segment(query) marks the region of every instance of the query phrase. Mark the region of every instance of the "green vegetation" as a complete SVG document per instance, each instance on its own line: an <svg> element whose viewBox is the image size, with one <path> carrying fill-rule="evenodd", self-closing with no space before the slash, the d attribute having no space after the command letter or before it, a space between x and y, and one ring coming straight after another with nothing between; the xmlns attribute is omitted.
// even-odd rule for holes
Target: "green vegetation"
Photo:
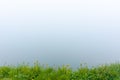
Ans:
<svg viewBox="0 0 120 80"><path fill-rule="evenodd" d="M60 67L61 66L56 67L56 66L51 67L47 65L41 65L37 62L33 65L35 66L30 66L25 64L17 66L1 66L0 69L0 80L120 80L120 64L118 63L108 65L104 65L96 67L88 68L87 66L83 66L81 65L78 69L74 70L68 65L64 65Z"/></svg>

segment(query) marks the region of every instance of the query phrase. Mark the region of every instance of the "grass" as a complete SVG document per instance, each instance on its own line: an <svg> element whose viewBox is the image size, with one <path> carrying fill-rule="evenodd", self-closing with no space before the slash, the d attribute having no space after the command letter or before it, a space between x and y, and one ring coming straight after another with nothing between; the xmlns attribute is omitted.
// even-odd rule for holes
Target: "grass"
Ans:
<svg viewBox="0 0 120 80"><path fill-rule="evenodd" d="M120 64L118 63L106 65L102 65L97 67L88 68L87 66L83 66L81 65L78 69L74 70L68 65L64 65L60 67L61 66L53 66L51 67L47 65L41 65L37 62L33 65L35 66L30 66L26 64L24 64L16 66L1 66L0 69L0 80L120 80Z"/></svg>

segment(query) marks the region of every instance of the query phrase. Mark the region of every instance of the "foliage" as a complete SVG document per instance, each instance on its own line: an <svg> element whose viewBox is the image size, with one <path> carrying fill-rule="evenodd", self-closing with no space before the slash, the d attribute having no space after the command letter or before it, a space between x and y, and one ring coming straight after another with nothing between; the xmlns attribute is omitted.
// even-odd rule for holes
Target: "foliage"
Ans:
<svg viewBox="0 0 120 80"><path fill-rule="evenodd" d="M80 66L78 69L74 70L68 65L64 65L60 67L61 66L55 67L57 66L52 67L47 65L45 66L41 65L37 62L33 65L35 66L30 66L25 64L17 66L1 66L0 69L0 80L120 80L120 64L118 63L108 65L104 65L96 67L89 68L86 66Z"/></svg>

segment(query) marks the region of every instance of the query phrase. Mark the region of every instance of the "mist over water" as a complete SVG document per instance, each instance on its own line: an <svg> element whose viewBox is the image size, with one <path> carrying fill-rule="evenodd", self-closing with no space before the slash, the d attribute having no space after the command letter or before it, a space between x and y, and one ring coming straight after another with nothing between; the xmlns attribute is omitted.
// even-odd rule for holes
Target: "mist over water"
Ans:
<svg viewBox="0 0 120 80"><path fill-rule="evenodd" d="M114 61L119 61L119 54L120 50L119 49L120 45L119 41L120 41L118 32L110 31L106 32L102 31L82 31L78 28L74 29L67 29L63 30L64 28L58 29L60 30L54 29L53 29L45 30L47 29L41 30L39 27L34 30L29 30L29 27L28 29L24 31L19 29L17 30L8 30L11 32L6 31L2 32L0 46L0 54L1 54L0 58L1 62L0 63L3 64L7 63L8 64L15 64L25 62L29 62L30 64L37 60L43 64L47 64L47 63L51 65L56 64L54 65L69 64L73 66L79 66L80 63L86 63L91 66L93 65L97 65L105 63L116 62Z"/></svg>
<svg viewBox="0 0 120 80"><path fill-rule="evenodd" d="M110 7L116 4L117 6L117 3L111 3L112 1L108 3L99 3L97 2L93 3L93 2L89 3L89 1L85 2L81 1L77 1L73 3L72 2L66 3L47 3L43 2L41 6L37 3L42 3L38 1L33 3L32 2L31 0L29 3L21 3L16 3L18 2L12 3L8 2L9 6L5 6L6 2L3 1L2 7L5 9L1 9L0 14L0 65L8 64L12 64L16 65L16 64L24 62L32 64L33 62L37 60L42 64L47 64L54 65L69 64L73 67L77 67L78 66L82 63L86 63L90 66L95 66L101 64L117 62L120 60L120 40L119 36L120 34L120 30L119 25L120 17L119 12L120 14L119 8L118 6ZM17 8L13 7L17 5ZM73 4L73 6L70 5ZM90 0L93 1L95 0ZM107 5L102 5L105 4ZM24 6L19 6L22 5Z"/></svg>

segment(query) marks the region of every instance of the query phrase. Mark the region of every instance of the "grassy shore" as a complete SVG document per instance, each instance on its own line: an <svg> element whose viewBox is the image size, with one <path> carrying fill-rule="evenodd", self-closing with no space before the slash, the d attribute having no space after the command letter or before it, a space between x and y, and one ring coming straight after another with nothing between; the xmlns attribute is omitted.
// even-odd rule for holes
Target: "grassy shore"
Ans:
<svg viewBox="0 0 120 80"><path fill-rule="evenodd" d="M78 69L74 70L68 65L64 65L60 67L61 66L53 66L51 67L47 65L41 65L37 62L33 65L35 66L30 66L26 64L24 64L17 66L1 66L0 69L0 80L120 80L120 64L118 63L107 65L103 65L96 67L88 68L87 66L83 66L81 65Z"/></svg>

